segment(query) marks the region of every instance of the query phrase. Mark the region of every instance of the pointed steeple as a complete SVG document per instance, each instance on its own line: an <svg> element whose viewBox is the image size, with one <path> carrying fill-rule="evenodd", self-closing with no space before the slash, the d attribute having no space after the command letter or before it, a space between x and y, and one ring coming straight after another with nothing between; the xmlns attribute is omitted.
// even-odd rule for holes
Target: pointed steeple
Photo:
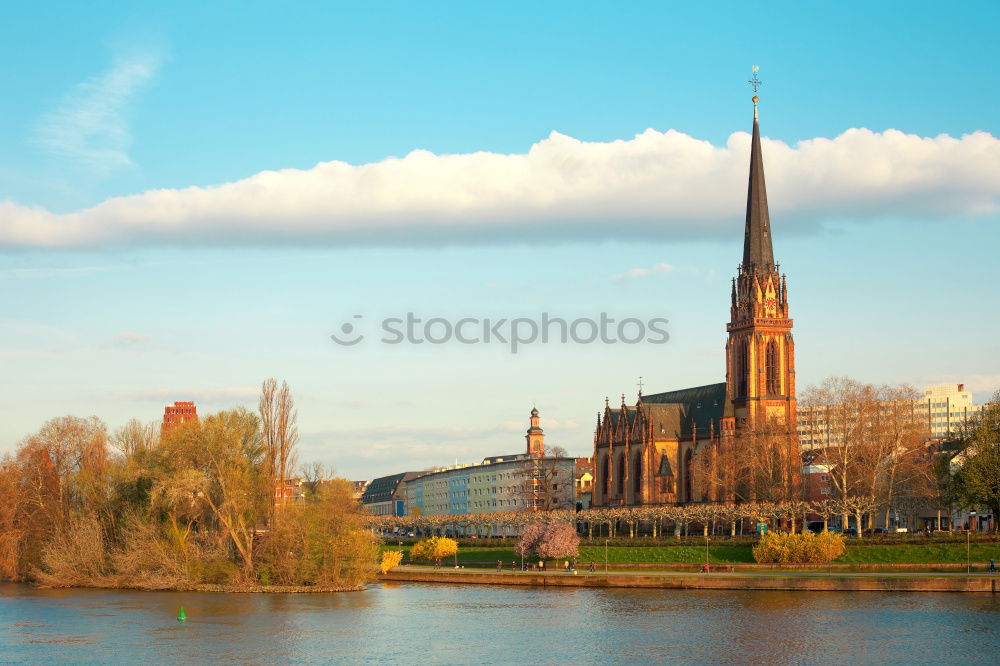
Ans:
<svg viewBox="0 0 1000 666"><path fill-rule="evenodd" d="M768 208L757 111L758 97L753 95L754 111L746 219L744 254L741 268L745 273L760 272L769 272L773 270L774 264Z"/></svg>

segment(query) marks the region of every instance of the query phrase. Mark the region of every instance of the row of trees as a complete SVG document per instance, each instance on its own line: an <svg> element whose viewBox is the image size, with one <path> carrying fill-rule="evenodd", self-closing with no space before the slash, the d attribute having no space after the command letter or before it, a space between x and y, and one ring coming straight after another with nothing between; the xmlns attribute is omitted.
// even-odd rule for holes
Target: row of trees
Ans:
<svg viewBox="0 0 1000 666"><path fill-rule="evenodd" d="M806 515L816 514L826 523L834 516L853 516L860 525L863 518L877 507L877 501L869 496L816 502L794 501L772 502L714 503L683 505L659 505L595 508L583 511L503 512L460 515L406 516L370 516L369 521L375 530L387 533L413 530L422 535L441 533L487 536L494 534L519 536L530 524L577 524L592 539L596 530L612 536L636 536L645 531L655 537L670 534L677 536L695 533L737 535L745 524L786 525L793 533Z"/></svg>
<svg viewBox="0 0 1000 666"><path fill-rule="evenodd" d="M134 420L112 434L98 418L61 417L51 420L21 443L16 453L0 461L0 492L6 501L0 505L0 577L11 580L32 580L51 585L114 585L148 587L175 587L203 583L357 586L376 570L377 547L362 507L353 497L353 486L347 480L322 478L313 471L304 501L286 505L284 489L295 460L297 415L289 388L270 379L263 383L259 414L239 407L164 430Z"/></svg>
<svg viewBox="0 0 1000 666"><path fill-rule="evenodd" d="M734 437L722 438L716 447L704 447L694 461L693 479L698 496L714 502L791 502L808 499L812 489L800 473L802 461L822 476L831 498L873 500L876 506L865 513L865 523L857 522L858 529L890 525L895 514L913 516L922 509L949 515L954 508L996 507L1000 474L997 427L1000 393L981 413L955 433L955 441L948 443L930 441L927 407L919 404L920 395L913 387L864 384L846 377L835 377L806 390L800 402L798 432L791 432L787 426L774 422L743 429Z"/></svg>

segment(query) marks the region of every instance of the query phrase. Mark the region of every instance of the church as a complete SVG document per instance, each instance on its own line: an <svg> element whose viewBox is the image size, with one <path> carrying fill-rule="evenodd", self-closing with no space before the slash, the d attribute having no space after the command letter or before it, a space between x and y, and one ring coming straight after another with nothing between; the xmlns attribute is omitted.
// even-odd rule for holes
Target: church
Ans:
<svg viewBox="0 0 1000 666"><path fill-rule="evenodd" d="M758 120L758 98L755 93L743 257L732 286L725 352L726 368L725 382L649 395L640 394L634 406L626 404L624 396L619 408L612 408L607 399L597 421L594 444L593 507L726 501L732 497L724 488L711 493L699 490L697 459L731 443L745 429L773 425L794 433L796 413L794 347L786 281L774 259ZM789 454L798 457L797 444Z"/></svg>

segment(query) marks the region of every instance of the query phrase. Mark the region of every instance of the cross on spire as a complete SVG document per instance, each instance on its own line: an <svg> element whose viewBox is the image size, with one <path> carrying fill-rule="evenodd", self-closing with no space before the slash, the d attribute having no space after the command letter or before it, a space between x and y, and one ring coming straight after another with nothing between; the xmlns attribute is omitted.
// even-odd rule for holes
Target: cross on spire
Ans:
<svg viewBox="0 0 1000 666"><path fill-rule="evenodd" d="M762 86L762 81L758 80L757 74L760 68L756 65L752 65L752 78L748 82L753 88L755 95L756 95L758 87Z"/></svg>

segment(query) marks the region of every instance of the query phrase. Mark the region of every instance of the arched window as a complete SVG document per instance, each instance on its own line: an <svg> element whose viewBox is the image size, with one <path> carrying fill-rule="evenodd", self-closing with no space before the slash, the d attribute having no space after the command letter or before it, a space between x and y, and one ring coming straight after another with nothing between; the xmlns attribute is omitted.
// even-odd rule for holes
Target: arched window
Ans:
<svg viewBox="0 0 1000 666"><path fill-rule="evenodd" d="M736 382L737 390L737 396L742 397L747 396L748 392L749 358L749 347L746 339L742 339L737 342L736 355L736 366L737 378Z"/></svg>
<svg viewBox="0 0 1000 666"><path fill-rule="evenodd" d="M642 457L641 453L636 455L634 462L633 485L633 495L635 503L640 503L642 500Z"/></svg>
<svg viewBox="0 0 1000 666"><path fill-rule="evenodd" d="M610 488L610 479L612 470L611 459L609 455L606 455L604 459L603 470L602 489L601 487L602 496L602 500L606 500L609 494Z"/></svg>
<svg viewBox="0 0 1000 666"><path fill-rule="evenodd" d="M691 449L688 449L684 458L684 494L684 501L689 502L693 501L693 487L694 483L693 476L693 453Z"/></svg>
<svg viewBox="0 0 1000 666"><path fill-rule="evenodd" d="M779 371L778 344L776 340L772 340L767 343L766 350L766 373L767 395L778 395L781 391Z"/></svg>
<svg viewBox="0 0 1000 666"><path fill-rule="evenodd" d="M624 454L619 454L618 459L618 477L616 485L618 488L618 497L625 497L625 458Z"/></svg>

